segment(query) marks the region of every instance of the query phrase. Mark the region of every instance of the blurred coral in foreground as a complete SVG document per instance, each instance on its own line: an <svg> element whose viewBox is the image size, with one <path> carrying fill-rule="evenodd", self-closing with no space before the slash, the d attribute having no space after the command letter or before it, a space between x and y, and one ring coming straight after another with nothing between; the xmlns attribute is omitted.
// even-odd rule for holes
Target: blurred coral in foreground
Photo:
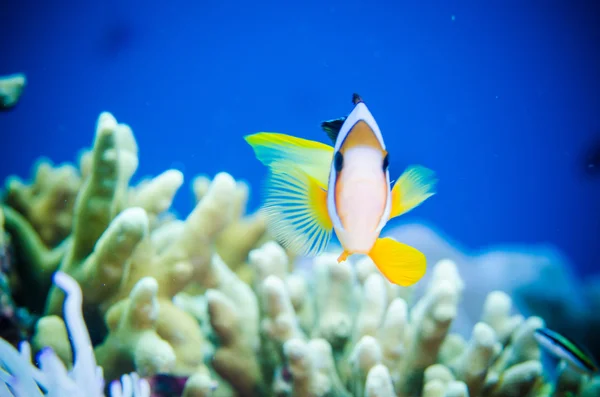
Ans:
<svg viewBox="0 0 600 397"><path fill-rule="evenodd" d="M76 282L70 276L58 271L54 276L55 284L68 294L65 303L65 322L69 332L69 339L72 343L74 356L72 362L67 363L72 368L68 371L64 364L52 348L43 348L38 356L39 370L31 362L31 348L28 342L23 341L18 351L5 340L0 339L0 374L0 395L5 396L15 395L32 397L45 395L60 396L88 396L92 397L104 395L104 379L101 367L96 366L96 362L81 311L82 293ZM111 385L111 395L127 397L148 397L150 393L149 383L133 373L122 375L122 382L114 381Z"/></svg>
<svg viewBox="0 0 600 397"><path fill-rule="evenodd" d="M93 147L82 154L78 167L39 162L32 184L10 178L2 207L5 234L0 232L1 253L11 252L11 266L6 267L8 313L23 307L41 316L33 328L15 320L20 335L29 336L29 342L21 343L21 353L2 340L0 385L26 387L25 395L50 394L46 386L51 372L62 388L74 381L81 390L72 395L102 395L104 381L116 380L109 395L143 395L148 383L154 396L178 395L189 396L544 396L553 394L545 380L533 331L546 323L542 318L515 311L511 288L499 284L491 288L461 254L440 242L435 245L416 229L405 236L400 228L395 237L422 249L429 257L428 275L414 289L389 284L367 257L337 264L338 252L327 253L313 259L294 258L269 238L262 214L246 214L249 186L224 172L213 177L199 176L192 182L197 205L184 220L169 212L174 195L185 181L181 172L172 169L132 186L130 181L138 166L138 148L132 130L108 113L100 114ZM556 395L597 396L600 391L600 381L566 369L561 375ZM30 364L30 349L36 356L41 373ZM82 351L86 358L85 375L79 370Z"/></svg>

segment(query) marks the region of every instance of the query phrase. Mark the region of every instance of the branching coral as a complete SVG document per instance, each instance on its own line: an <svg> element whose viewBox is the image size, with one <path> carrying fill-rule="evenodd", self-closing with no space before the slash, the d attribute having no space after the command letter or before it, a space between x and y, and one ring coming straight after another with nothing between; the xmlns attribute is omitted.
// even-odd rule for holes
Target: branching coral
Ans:
<svg viewBox="0 0 600 397"><path fill-rule="evenodd" d="M246 208L250 189L247 184L241 181L236 181L236 187L232 203L233 208L232 213L232 220L223 230L219 235L216 241L216 248L217 252L229 267L238 273L242 273L241 277L248 282L248 274L243 272L248 268L243 266L247 259L248 252L262 242L266 241L266 217L260 212L250 215L246 215ZM193 181L193 189L197 202L200 202L207 193L210 186L210 179L205 176L198 176Z"/></svg>
<svg viewBox="0 0 600 397"><path fill-rule="evenodd" d="M20 302L35 307L43 306L45 315L37 322L32 344L44 368L60 368L58 381L69 373L80 376L80 365L96 369L96 361L109 381L126 376L111 388L112 395L145 392L133 386L144 383L129 372L156 380L165 376L183 380L180 392L183 396L367 396L530 397L548 392L533 331L545 323L539 318L515 314L511 298L505 292L493 291L479 302L480 317L468 335L452 330L463 304L464 291L473 287L465 281L452 260L434 261L426 277L415 289L389 284L368 257L337 263L338 252L325 253L298 266L298 262L267 235L262 213L246 215L249 186L224 172L211 179L201 175L194 180L195 207L184 220L168 213L175 194L184 183L183 173L172 169L132 186L130 182L138 164L138 148L131 127L118 123L109 112L99 115L93 147L81 156L79 168L67 165L56 168L40 162L33 185L11 181L2 212L17 258ZM81 301L94 344L94 354L89 339L71 349L73 288L68 287L73 278L84 291ZM600 381L565 372L559 382L559 389L589 395L600 390ZM21 387L45 381L21 356L3 343L12 371L28 372L32 380ZM96 387L101 380L96 372L86 384ZM50 281L57 270L57 287ZM23 344L23 351L28 354L29 344Z"/></svg>
<svg viewBox="0 0 600 397"><path fill-rule="evenodd" d="M81 179L75 167L69 164L65 164L55 167L48 161L42 159L35 167L35 173L32 184L28 185L16 177L11 178L7 184L5 201L14 209L27 218L46 246L54 247L70 234L73 217L74 200L81 185Z"/></svg>
<svg viewBox="0 0 600 397"><path fill-rule="evenodd" d="M411 295L402 288L397 289L390 285L364 259L354 274L348 263L336 263L334 255L325 254L314 261L312 271L314 281L307 277L304 303L313 306L314 317L308 327L313 333L306 335L299 329L299 317L293 315L296 309L302 311L306 307L294 307L290 298L288 279L295 276L284 271L283 249L267 244L250 255L263 283L255 286L257 293L276 290L278 300L264 300L263 316L268 325L265 335L271 343L283 344L283 354L264 356L275 361L276 373L291 374L277 378L273 387L292 395L307 396L321 395L470 396L537 396L546 390L539 358L539 349L532 332L544 322L536 317L525 318L511 313L511 299L500 291L491 292L484 304L481 322L476 324L468 342L459 334L450 333L450 328L459 308L462 291L466 288L453 262L444 259L432 267L430 281L423 296L412 305L406 304ZM592 385L579 378L582 383L581 390ZM271 274L265 274L265 269L270 269Z"/></svg>
<svg viewBox="0 0 600 397"><path fill-rule="evenodd" d="M63 292L50 284L52 272L59 270L75 278L85 291L83 302L87 321L97 325L105 318L107 333L94 326L97 358L109 380L135 369L145 376L166 372L191 377L192 383L186 390L194 395L208 383L212 389L208 368L202 362L212 349L194 318L171 301L178 292L214 290L221 292L238 307L247 307L238 317L244 331L243 342L254 355L258 345L258 307L255 296L249 286L239 280L217 253L219 245L226 247L228 238L236 240L235 255L224 249L236 261L244 261L249 251L264 234L264 220L259 216L245 216L247 189L224 172L207 181L207 189L190 215L183 221L163 216L170 207L174 195L183 182L183 174L173 169L130 188L129 183L138 163L136 142L129 126L118 123L110 113L102 113L98 119L94 147L82 155L80 163L80 186L75 196L57 193L66 182L77 184L70 167L53 170L44 162L40 163L37 174L54 175L61 183L45 185L36 179L31 186L14 182L8 184L7 202L3 208L6 219L6 228L12 237L19 261L19 280L23 286L21 303L37 308L45 302L45 317L37 324L34 345L37 350L52 344L62 359L68 361L66 334L61 324ZM54 205L58 196L73 202L71 217L55 218L52 214L69 212ZM70 234L59 244L50 243L55 238L59 240L65 232ZM67 218L73 220L70 228L62 221ZM63 177L60 170L69 170L69 178Z"/></svg>

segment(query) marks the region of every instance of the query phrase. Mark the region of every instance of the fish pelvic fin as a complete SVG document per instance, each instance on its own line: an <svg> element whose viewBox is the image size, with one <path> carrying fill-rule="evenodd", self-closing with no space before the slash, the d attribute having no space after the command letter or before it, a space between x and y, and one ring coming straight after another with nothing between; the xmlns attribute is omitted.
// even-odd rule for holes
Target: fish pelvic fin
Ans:
<svg viewBox="0 0 600 397"><path fill-rule="evenodd" d="M273 163L266 187L266 199L262 211L266 214L268 230L277 241L283 246L299 255L308 256L318 255L326 249L331 237L333 226L327 210L327 190L321 186L318 180L293 163L277 161Z"/></svg>
<svg viewBox="0 0 600 397"><path fill-rule="evenodd" d="M351 255L348 251L344 250L343 251L337 259L337 262L340 263L347 260L350 255Z"/></svg>
<svg viewBox="0 0 600 397"><path fill-rule="evenodd" d="M394 185L392 191L392 206L390 214L390 219L406 213L420 205L428 198L434 195L437 182L434 171L422 166L409 166Z"/></svg>
<svg viewBox="0 0 600 397"><path fill-rule="evenodd" d="M424 275L426 271L426 258L424 254L415 248L388 237L384 238L378 238L368 255L373 261L383 275L392 283L402 286L411 286L420 280Z"/></svg>
<svg viewBox="0 0 600 397"><path fill-rule="evenodd" d="M287 163L292 164L297 168L301 170L317 182L320 187L327 189L330 168L333 157L333 147L320 142L305 139L279 133L265 132L260 132L243 137L253 149L256 156L263 164L273 170L275 164L283 164Z"/></svg>

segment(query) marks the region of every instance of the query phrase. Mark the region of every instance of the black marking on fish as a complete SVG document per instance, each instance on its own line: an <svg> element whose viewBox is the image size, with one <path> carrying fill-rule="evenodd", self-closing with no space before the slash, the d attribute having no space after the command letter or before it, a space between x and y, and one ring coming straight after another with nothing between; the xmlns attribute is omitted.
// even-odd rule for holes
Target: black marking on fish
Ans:
<svg viewBox="0 0 600 397"><path fill-rule="evenodd" d="M356 105L359 103L364 102L362 98L361 98L359 94L355 93L354 92L352 98L352 102L355 106Z"/></svg>
<svg viewBox="0 0 600 397"><path fill-rule="evenodd" d="M342 127L347 118L346 116L330 120L324 121L321 123L321 127L326 133L331 140L335 143ZM364 101L362 99L358 94L354 93L352 99L352 103L355 105Z"/></svg>
<svg viewBox="0 0 600 397"><path fill-rule="evenodd" d="M331 140L335 143L340 132L341 128L347 117L340 117L340 118L324 121L321 123L321 127L326 133Z"/></svg>
<svg viewBox="0 0 600 397"><path fill-rule="evenodd" d="M335 153L334 160L334 168L337 173L341 172L341 171L343 167L343 157L342 153L338 151L338 152Z"/></svg>
<svg viewBox="0 0 600 397"><path fill-rule="evenodd" d="M384 172L388 169L389 165L389 153L386 153L386 154L383 160L383 164L382 168Z"/></svg>

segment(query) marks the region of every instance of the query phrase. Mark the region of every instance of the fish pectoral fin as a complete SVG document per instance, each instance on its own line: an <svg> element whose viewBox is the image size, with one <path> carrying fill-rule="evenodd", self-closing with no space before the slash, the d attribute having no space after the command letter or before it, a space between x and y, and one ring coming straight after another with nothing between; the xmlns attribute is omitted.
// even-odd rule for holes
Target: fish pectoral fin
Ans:
<svg viewBox="0 0 600 397"><path fill-rule="evenodd" d="M414 284L422 278L426 271L426 258L424 254L415 248L388 237L386 238L378 238L368 255L373 261L383 275L392 283L403 286L409 286Z"/></svg>
<svg viewBox="0 0 600 397"><path fill-rule="evenodd" d="M330 239L333 227L327 208L327 191L321 187L317 180L293 163L280 161L275 163L267 181L265 203L263 210L266 215L268 230L280 244L300 255L309 256L317 255L325 250Z"/></svg>
<svg viewBox="0 0 600 397"><path fill-rule="evenodd" d="M390 219L406 213L420 205L428 198L432 196L436 193L435 189L437 182L434 171L422 166L409 166L394 185L392 192L392 206L390 214Z"/></svg>
<svg viewBox="0 0 600 397"><path fill-rule="evenodd" d="M335 143L340 132L341 128L347 117L340 117L340 118L324 121L321 124L322 129L323 129L331 140Z"/></svg>
<svg viewBox="0 0 600 397"><path fill-rule="evenodd" d="M263 164L273 170L276 164L283 163L289 163L293 164L316 180L322 188L327 187L330 168L333 157L333 147L320 142L299 138L289 135L279 133L267 132L260 132L243 137L253 149L256 156Z"/></svg>

